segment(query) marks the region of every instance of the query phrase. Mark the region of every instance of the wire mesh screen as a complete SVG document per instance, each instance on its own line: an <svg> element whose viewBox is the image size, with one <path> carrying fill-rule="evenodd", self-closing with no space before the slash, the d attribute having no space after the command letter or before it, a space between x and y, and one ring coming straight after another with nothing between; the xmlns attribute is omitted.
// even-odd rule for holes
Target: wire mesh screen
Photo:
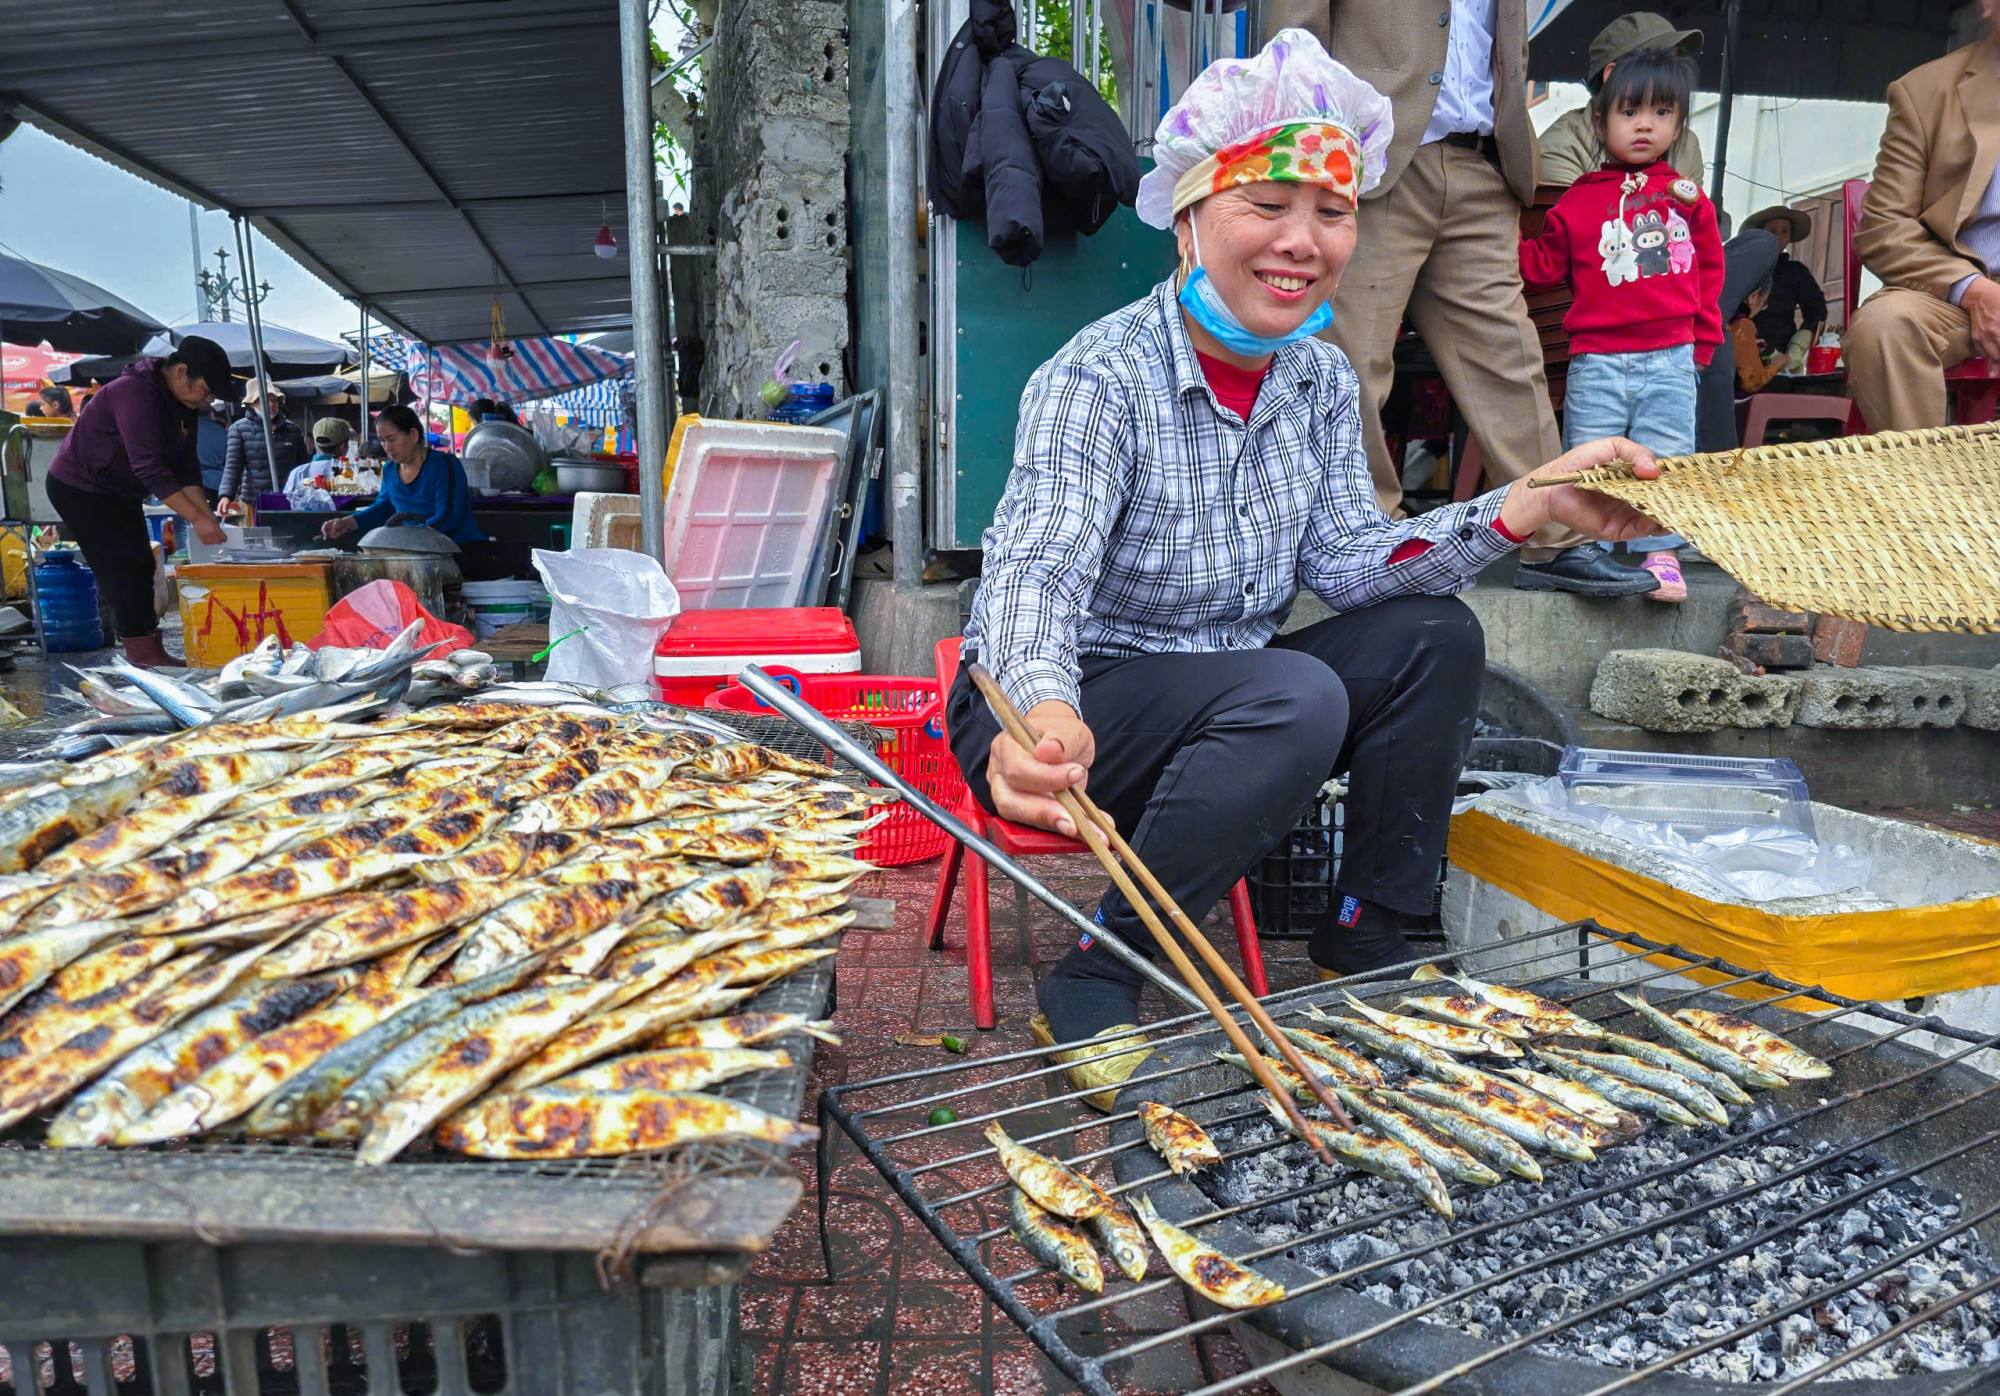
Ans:
<svg viewBox="0 0 2000 1396"><path fill-rule="evenodd" d="M1444 1182L1439 1196L1347 1165L1377 1139L1363 1116L1357 1152L1330 1168L1280 1128L1208 1019L1178 1018L1149 1029L1150 1050L1106 1116L1093 1113L1064 1075L1032 1051L832 1088L821 1099L822 1121L846 1132L957 1261L1066 1376L1091 1393L1118 1391L1147 1354L1228 1328L1254 1362L1247 1372L1188 1384L1208 1396L1275 1379L1281 1390L1326 1390L1327 1368L1402 1396L1439 1390L1604 1396L1623 1390L1790 1392L1817 1381L1864 1380L1870 1392L1925 1393L2000 1390L2000 1167L2000 1082L1974 1069L2000 1042L1876 1004L1864 1004L1584 922L1460 953L1460 964L1489 983L1526 987L1609 1034L1597 1048L1647 1052L1654 1011L1717 1010L1752 1022L1827 1065L1826 1077L1746 1093L1716 1121L1630 1116L1591 1150L1543 1143L1522 1155L1536 1175ZM1281 1302L1224 1308L1174 1276L1154 1248L1144 1280L1129 1281L1104 1259L1100 1292L1087 1292L1022 1246L1009 1178L982 1132L996 1122L1016 1141L1085 1175L1135 1213L1149 1206L1200 1245L1284 1288ZM1267 998L1279 1026L1326 1030L1314 1014L1354 1013L1347 991L1382 1009L1438 987L1362 976ZM1204 1126L1221 1159L1184 1179L1147 1142L1136 1109L1148 1101L1173 1107ZM1414 1101L1428 1083L1378 1055L1396 1100ZM1186 1320L1160 1332L1157 1320L1161 1301L1184 1297ZM959 1113L949 1124L927 1123L938 1105ZM1194 1271L1227 1300L1214 1268Z"/></svg>

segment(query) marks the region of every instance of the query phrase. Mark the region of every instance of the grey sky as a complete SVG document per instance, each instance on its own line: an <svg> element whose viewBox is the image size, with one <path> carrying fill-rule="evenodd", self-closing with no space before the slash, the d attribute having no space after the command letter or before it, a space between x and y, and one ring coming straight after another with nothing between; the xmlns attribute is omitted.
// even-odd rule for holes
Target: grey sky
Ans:
<svg viewBox="0 0 2000 1396"><path fill-rule="evenodd" d="M196 306L186 201L26 125L0 145L0 243L13 253L93 281L168 324L193 319ZM262 311L269 322L328 338L358 327L358 316L341 297L258 234L255 254L260 279L272 283ZM235 269L233 232L227 214L207 210L198 216L202 250L211 269L216 248L228 248Z"/></svg>

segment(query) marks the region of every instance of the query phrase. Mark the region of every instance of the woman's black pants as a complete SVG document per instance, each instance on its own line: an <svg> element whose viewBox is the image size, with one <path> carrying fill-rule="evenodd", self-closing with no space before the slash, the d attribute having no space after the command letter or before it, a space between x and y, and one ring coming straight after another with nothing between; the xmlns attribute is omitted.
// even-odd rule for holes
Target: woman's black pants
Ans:
<svg viewBox="0 0 2000 1396"><path fill-rule="evenodd" d="M1429 912L1457 781L1472 738L1484 667L1483 631L1471 610L1456 598L1404 595L1276 637L1266 649L1082 660L1081 715L1097 741L1087 789L1174 898L1197 920L1292 828L1316 790L1337 772L1348 774L1339 892L1404 912ZM976 797L991 810L986 765L998 724L962 670L948 701L950 743ZM1138 949L1151 950L1151 936L1115 888L1101 902L1104 924Z"/></svg>
<svg viewBox="0 0 2000 1396"><path fill-rule="evenodd" d="M100 594L110 605L120 638L139 638L156 632L158 625L154 602L154 566L151 540L141 503L113 495L80 489L53 477L46 482L48 498L59 515L69 538L77 543L96 580Z"/></svg>

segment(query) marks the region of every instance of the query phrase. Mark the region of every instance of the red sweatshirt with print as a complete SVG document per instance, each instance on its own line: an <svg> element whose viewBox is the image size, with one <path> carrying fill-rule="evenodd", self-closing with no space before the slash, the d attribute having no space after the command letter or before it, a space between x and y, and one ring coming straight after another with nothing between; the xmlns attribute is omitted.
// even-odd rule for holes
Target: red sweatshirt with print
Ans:
<svg viewBox="0 0 2000 1396"><path fill-rule="evenodd" d="M1576 299L1563 320L1573 354L1646 352L1692 343L1697 365L1706 366L1725 335L1719 306L1725 264L1713 206L1697 185L1663 161L1643 168L1612 163L1579 179L1550 210L1540 237L1520 243L1520 263L1524 281L1534 290L1569 284Z"/></svg>

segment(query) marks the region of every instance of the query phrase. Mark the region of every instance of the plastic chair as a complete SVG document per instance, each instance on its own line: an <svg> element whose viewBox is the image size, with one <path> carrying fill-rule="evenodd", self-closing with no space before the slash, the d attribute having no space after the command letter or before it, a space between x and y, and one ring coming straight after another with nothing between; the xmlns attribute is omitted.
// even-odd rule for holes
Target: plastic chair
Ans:
<svg viewBox="0 0 2000 1396"><path fill-rule="evenodd" d="M1944 378L1955 424L1969 424L1993 421L2000 412L2000 371L1985 357L1972 356L1945 371ZM1854 234L1871 181L1857 178L1846 181L1842 186L1844 299L1847 325L1851 327L1859 297L1860 261L1854 246Z"/></svg>
<svg viewBox="0 0 2000 1396"><path fill-rule="evenodd" d="M1741 442L1744 449L1762 445L1769 426L1775 421L1822 420L1839 423L1841 435L1848 434L1857 409L1851 399L1829 395L1774 393L1767 390L1751 395Z"/></svg>
<svg viewBox="0 0 2000 1396"><path fill-rule="evenodd" d="M965 872L969 993L975 1026L988 1031L996 1026L991 957L988 870L984 858L966 855L965 847L954 839L944 855L926 928L927 949L942 950L944 929L961 868ZM1012 823L986 812L968 790L952 813L973 830L1013 857L1089 853L1087 844L1058 834ZM1259 997L1269 992L1247 886L1239 879L1228 898L1247 986ZM934 652L937 678L947 706L960 661L960 638L955 636L939 641Z"/></svg>

